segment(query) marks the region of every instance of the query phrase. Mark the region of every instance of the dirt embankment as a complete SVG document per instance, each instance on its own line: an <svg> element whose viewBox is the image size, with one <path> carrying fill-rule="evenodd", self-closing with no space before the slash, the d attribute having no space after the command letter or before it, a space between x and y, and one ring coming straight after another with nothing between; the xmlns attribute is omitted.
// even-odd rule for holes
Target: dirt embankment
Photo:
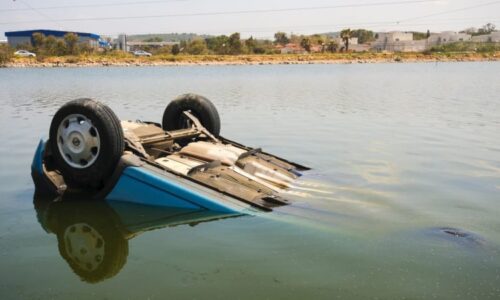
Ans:
<svg viewBox="0 0 500 300"><path fill-rule="evenodd" d="M110 55L98 55L24 58L14 58L3 66L7 67L86 67L109 66L148 66L211 65L258 65L281 64L341 64L364 63L392 63L415 62L453 62L476 61L500 61L500 52L482 53L461 53L433 53L429 54L415 53L342 53L299 55L239 55L235 56L211 55L161 55L149 57L136 57L129 55L116 56Z"/></svg>

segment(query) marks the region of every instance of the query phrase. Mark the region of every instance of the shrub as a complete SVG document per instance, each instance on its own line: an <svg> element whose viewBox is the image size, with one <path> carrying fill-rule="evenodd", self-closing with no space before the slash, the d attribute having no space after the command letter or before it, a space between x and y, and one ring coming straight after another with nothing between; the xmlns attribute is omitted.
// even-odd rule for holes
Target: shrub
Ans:
<svg viewBox="0 0 500 300"><path fill-rule="evenodd" d="M13 55L13 51L9 45L0 45L0 66L4 65L9 62L11 61Z"/></svg>

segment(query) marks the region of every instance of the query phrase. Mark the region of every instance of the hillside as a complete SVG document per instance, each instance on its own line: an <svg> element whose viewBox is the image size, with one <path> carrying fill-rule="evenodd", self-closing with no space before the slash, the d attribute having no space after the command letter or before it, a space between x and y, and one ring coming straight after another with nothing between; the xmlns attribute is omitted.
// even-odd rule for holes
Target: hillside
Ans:
<svg viewBox="0 0 500 300"><path fill-rule="evenodd" d="M160 41L175 42L184 41L188 41L197 38L204 38L211 37L208 35L200 35L193 33L167 33L163 34L146 34L132 35L128 35L127 37L129 41L143 41L157 38L162 40Z"/></svg>

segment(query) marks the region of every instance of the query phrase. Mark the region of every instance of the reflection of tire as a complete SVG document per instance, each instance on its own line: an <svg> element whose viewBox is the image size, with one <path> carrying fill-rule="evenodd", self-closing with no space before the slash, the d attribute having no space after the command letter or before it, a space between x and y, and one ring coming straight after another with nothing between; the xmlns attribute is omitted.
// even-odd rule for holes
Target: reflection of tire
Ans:
<svg viewBox="0 0 500 300"><path fill-rule="evenodd" d="M78 209L60 209L51 212L52 216L56 218L56 227L54 231L57 235L59 252L69 265L74 272L84 281L92 283L98 282L114 276L122 269L126 262L128 254L128 242L113 221L114 217L111 210L103 202L86 202L91 205L81 205L77 202L69 202Z"/></svg>
<svg viewBox="0 0 500 300"><path fill-rule="evenodd" d="M167 131L187 128L191 125L189 121L183 114L184 111L190 111L194 116L198 118L202 125L210 132L216 136L218 136L220 132L220 120L219 115L213 103L205 97L194 94L186 94L178 97L168 104L164 112L162 123L163 129Z"/></svg>
<svg viewBox="0 0 500 300"><path fill-rule="evenodd" d="M119 120L110 108L99 102L89 99L78 99L69 102L62 106L53 117L50 129L50 144L56 164L67 181L77 185L98 187L102 186L103 182L113 171L124 150L124 142L123 131Z"/></svg>

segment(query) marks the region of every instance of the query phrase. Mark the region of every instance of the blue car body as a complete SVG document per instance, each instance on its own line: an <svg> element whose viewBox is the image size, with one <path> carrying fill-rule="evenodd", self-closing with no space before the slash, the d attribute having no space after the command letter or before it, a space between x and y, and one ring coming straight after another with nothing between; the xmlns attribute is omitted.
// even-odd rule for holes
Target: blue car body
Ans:
<svg viewBox="0 0 500 300"><path fill-rule="evenodd" d="M195 184L171 174L148 168L130 165L124 167L118 179L102 198L108 201L120 201L146 205L198 210L202 209L216 212L227 213L250 213L258 211L250 205L218 192ZM40 181L45 177L43 157L47 142L41 139L37 147L32 164L32 175Z"/></svg>

